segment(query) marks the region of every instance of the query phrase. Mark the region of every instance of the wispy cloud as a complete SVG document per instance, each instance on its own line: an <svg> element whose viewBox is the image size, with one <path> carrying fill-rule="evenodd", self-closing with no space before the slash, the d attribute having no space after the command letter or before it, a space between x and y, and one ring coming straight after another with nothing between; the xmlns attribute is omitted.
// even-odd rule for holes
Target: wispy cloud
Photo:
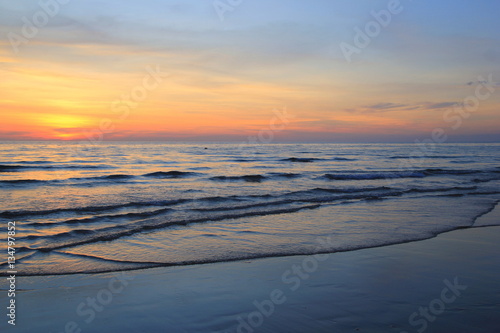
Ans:
<svg viewBox="0 0 500 333"><path fill-rule="evenodd" d="M440 109L449 108L455 106L459 104L458 102L440 102L438 103L423 103L422 106L427 109Z"/></svg>
<svg viewBox="0 0 500 333"><path fill-rule="evenodd" d="M364 108L374 110L380 110L397 109L401 109L405 108L409 106L408 104L389 103L385 102L387 103L380 103L372 105L365 106Z"/></svg>

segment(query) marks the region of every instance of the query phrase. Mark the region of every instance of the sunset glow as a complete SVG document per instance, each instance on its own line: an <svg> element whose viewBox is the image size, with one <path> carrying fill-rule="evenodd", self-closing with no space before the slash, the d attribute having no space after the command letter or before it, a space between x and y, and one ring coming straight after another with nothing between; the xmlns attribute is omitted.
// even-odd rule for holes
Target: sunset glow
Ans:
<svg viewBox="0 0 500 333"><path fill-rule="evenodd" d="M211 2L185 1L152 2L149 6L111 1L106 7L97 9L94 3L72 2L63 6L34 36L21 42L13 37L23 37L23 16L29 18L42 9L29 2L5 4L16 14L1 13L0 30L5 38L0 43L0 140L80 140L99 130L102 122L111 122L112 130L104 131L103 140L162 140L241 141L267 127L276 110L286 109L293 118L275 136L276 141L345 141L350 142L393 141L412 142L416 139L428 137L434 128L444 128L452 141L498 141L500 99L499 94L499 23L492 15L500 9L497 1L484 2L481 8L481 17L468 14L476 12L473 3L458 9L451 0L447 6L430 3L401 3L401 9L370 43L367 47L352 53L348 62L341 45L356 43L356 27L363 27L372 20L369 12L386 10L388 1L371 1L362 6L344 1L297 2L283 9L275 3L245 4L225 13L222 21ZM492 92L458 128L451 128L457 120L445 116L452 108L475 94L479 84L487 82ZM443 16L457 18L454 22L442 23Z"/></svg>

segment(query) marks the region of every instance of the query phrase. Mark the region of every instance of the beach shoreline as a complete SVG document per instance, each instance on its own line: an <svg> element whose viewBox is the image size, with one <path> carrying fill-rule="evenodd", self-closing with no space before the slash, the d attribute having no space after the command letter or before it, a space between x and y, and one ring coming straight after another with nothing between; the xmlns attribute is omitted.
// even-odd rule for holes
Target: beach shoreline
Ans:
<svg viewBox="0 0 500 333"><path fill-rule="evenodd" d="M498 278L500 271L500 227L482 227L499 220L500 210L497 206L494 210L478 218L474 228L455 230L430 239L388 246L328 254L258 259L190 266L168 267L122 272L58 276L18 277L17 314L16 326L7 325L6 320L0 326L12 332L90 332L348 332L436 332L451 331L460 332L490 332L500 325L500 321L495 314L499 311L500 285Z"/></svg>
<svg viewBox="0 0 500 333"><path fill-rule="evenodd" d="M1 96L0 163L0 333L481 333L500 332L500 19L500 1L461 2L425 1L250 1L236 0L108 1L30 0L0 2L0 29L5 37L0 50Z"/></svg>

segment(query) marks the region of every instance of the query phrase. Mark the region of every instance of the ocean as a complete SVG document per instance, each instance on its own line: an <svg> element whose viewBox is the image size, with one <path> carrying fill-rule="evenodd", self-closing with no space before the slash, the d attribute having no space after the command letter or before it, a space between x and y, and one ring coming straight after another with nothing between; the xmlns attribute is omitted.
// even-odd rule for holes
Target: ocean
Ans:
<svg viewBox="0 0 500 333"><path fill-rule="evenodd" d="M19 276L109 272L163 266L191 265L258 258L347 251L426 239L454 229L473 227L475 220L493 209L500 199L500 144L451 144L429 145L405 144L319 144L141 143L137 142L101 143L94 145L65 142L1 142L0 147L0 230L6 236L8 222L16 222L16 266ZM1 274L5 274L7 264L5 255L0 261ZM2 241L0 249L5 252L7 243Z"/></svg>

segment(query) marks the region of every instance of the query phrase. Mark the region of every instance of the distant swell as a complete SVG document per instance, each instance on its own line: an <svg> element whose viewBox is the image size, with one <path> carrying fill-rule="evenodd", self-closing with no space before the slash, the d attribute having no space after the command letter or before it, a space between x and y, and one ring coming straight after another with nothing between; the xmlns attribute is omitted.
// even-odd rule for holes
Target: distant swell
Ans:
<svg viewBox="0 0 500 333"><path fill-rule="evenodd" d="M472 174L481 173L484 171L480 170L457 170L449 169L429 168L431 169L426 169L423 171L425 174L432 175L468 175Z"/></svg>
<svg viewBox="0 0 500 333"><path fill-rule="evenodd" d="M131 175L121 174L112 174L114 175L109 175L96 177L92 177L74 178L70 178L70 180L122 180L131 179L135 177L136 176Z"/></svg>
<svg viewBox="0 0 500 333"><path fill-rule="evenodd" d="M114 181L121 182L129 180L136 179L141 176L126 174L113 174L109 175L92 177L75 177L67 179L42 180L32 179L26 179L6 180L0 181L0 184L9 185L59 185L66 186L70 185L79 186L83 185L88 186L98 185L104 182ZM194 172L170 171L166 172L160 171L142 175L142 177L151 178L163 179L187 177L198 174ZM67 181L75 181L79 183L68 184ZM94 182L83 183L86 181L96 181Z"/></svg>
<svg viewBox="0 0 500 333"><path fill-rule="evenodd" d="M133 202L122 204L110 205L94 206L82 207L68 208L64 208L45 210L38 210L5 211L0 213L0 217L9 218L13 218L34 216L49 215L53 214L73 212L84 213L95 213L123 208L143 207L158 206L166 206L178 204L186 201L186 199L179 199L175 200L158 201L146 202Z"/></svg>
<svg viewBox="0 0 500 333"><path fill-rule="evenodd" d="M118 218L122 219L124 218L131 219L144 218L148 218L163 214L167 212L171 211L171 208L164 208L156 210L146 212L132 213L119 214L111 215L101 215L88 218L66 220L61 222L54 223L50 222L37 222L22 224L28 226L33 226L37 227L52 226L64 224L81 224L97 222L105 220L117 219Z"/></svg>
<svg viewBox="0 0 500 333"><path fill-rule="evenodd" d="M290 162L307 163L308 163L321 160L322 159L312 158L300 158L293 157L289 158L283 159L280 161Z"/></svg>
<svg viewBox="0 0 500 333"><path fill-rule="evenodd" d="M40 184L47 183L47 181L31 179L22 179L18 180L8 180L0 181L0 184L9 185L21 185Z"/></svg>
<svg viewBox="0 0 500 333"><path fill-rule="evenodd" d="M372 172L356 171L348 173L328 173L323 175L322 177L330 180L369 180L382 179L405 178L421 178L438 175L466 175L488 173L488 171L476 170L462 170L448 169L430 168L428 169L409 171L390 171ZM497 171L489 171L495 173Z"/></svg>
<svg viewBox="0 0 500 333"><path fill-rule="evenodd" d="M107 165L26 165L6 164L2 164L0 167L0 172L16 172L36 170L44 170L48 171L53 170L59 170L68 169L75 170L82 169L80 170L91 169L108 169L113 168ZM44 162L47 163L49 162Z"/></svg>
<svg viewBox="0 0 500 333"><path fill-rule="evenodd" d="M391 159L416 159L420 158L431 159L446 159L463 158L463 156L456 156L436 155L432 155L424 156L426 155L420 156L417 155L413 156L392 156L388 158Z"/></svg>
<svg viewBox="0 0 500 333"><path fill-rule="evenodd" d="M271 173L264 175L253 175L231 176L217 176L209 178L215 181L235 181L256 182L260 182L265 180L274 179L291 179L301 177L301 174L293 173Z"/></svg>
<svg viewBox="0 0 500 333"><path fill-rule="evenodd" d="M131 175L117 174L116 175L112 175L104 176L101 178L106 179L118 180L129 179L133 178L135 177Z"/></svg>
<svg viewBox="0 0 500 333"><path fill-rule="evenodd" d="M288 178L288 179L300 177L301 175L302 174L292 173L271 173L269 174L271 177L280 178Z"/></svg>
<svg viewBox="0 0 500 333"><path fill-rule="evenodd" d="M335 157L326 159L322 158L302 158L293 157L289 158L282 159L280 160L286 162L305 163L310 163L316 161L356 161L356 159L340 157Z"/></svg>
<svg viewBox="0 0 500 333"><path fill-rule="evenodd" d="M417 172L407 172L405 173L370 173L348 174L325 174L323 177L330 180L366 180L376 179L399 178L421 178L426 176L425 174Z"/></svg>
<svg viewBox="0 0 500 333"><path fill-rule="evenodd" d="M164 171L160 171L158 172L149 173L142 176L145 176L143 177L160 178L180 178L195 175L195 173L191 172L174 171L162 172Z"/></svg>
<svg viewBox="0 0 500 333"><path fill-rule="evenodd" d="M96 216L95 220L104 218L129 217L146 217L167 212L165 208L185 203L204 202L213 204L217 203L222 206L218 207L205 209L201 208L195 210L229 210L233 208L228 204L240 202L259 200L257 203L247 204L239 208L256 207L271 204L276 204L275 199L280 203L321 201L325 201L371 197L375 195L382 197L387 196L401 195L405 193L429 193L455 191L474 191L479 188L476 186L467 186L424 188L397 189L385 186L377 186L379 187L317 188L287 192L277 195L268 194L244 196L220 196L193 198L183 198L172 200L168 200L144 202L132 202L110 205L79 207L73 207L42 210L30 210L8 211L0 212L0 217L7 218L24 218L32 216L44 216L64 213L95 214L126 208L160 207L161 210L142 213L131 213L122 215ZM66 223L92 222L94 218L83 220L76 219L67 221ZM244 176L237 179L243 179L251 176ZM330 194L334 196L325 196L325 194ZM261 176L254 179L259 180ZM55 225L55 223L46 223L51 224Z"/></svg>
<svg viewBox="0 0 500 333"><path fill-rule="evenodd" d="M238 181L240 180L248 182L260 182L266 179L266 177L261 175L246 175L242 176L218 176L210 178L213 180L224 181Z"/></svg>

